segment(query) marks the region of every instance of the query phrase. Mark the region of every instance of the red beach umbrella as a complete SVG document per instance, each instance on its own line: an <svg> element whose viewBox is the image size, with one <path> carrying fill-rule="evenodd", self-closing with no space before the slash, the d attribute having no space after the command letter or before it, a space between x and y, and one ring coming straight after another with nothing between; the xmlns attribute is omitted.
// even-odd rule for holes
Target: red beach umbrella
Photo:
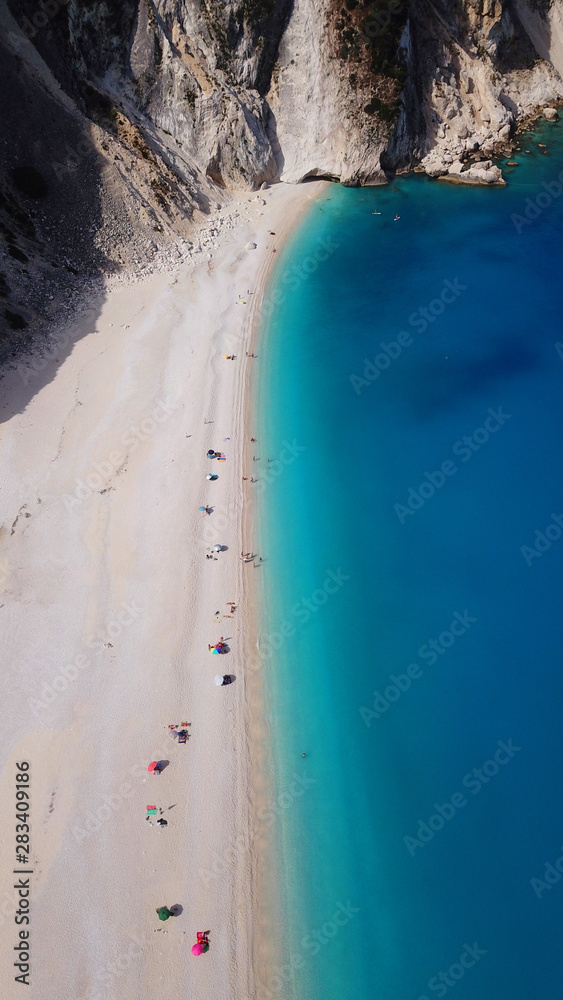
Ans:
<svg viewBox="0 0 563 1000"><path fill-rule="evenodd" d="M151 772L155 770L155 769L158 765L158 761L152 761L148 766L148 771Z"/></svg>

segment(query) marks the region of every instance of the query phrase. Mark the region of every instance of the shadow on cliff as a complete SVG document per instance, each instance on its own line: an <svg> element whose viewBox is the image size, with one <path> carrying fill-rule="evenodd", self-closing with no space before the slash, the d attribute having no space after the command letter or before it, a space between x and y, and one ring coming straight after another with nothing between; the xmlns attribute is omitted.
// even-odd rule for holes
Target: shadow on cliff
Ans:
<svg viewBox="0 0 563 1000"><path fill-rule="evenodd" d="M270 144L275 161L278 173L278 178L282 174L285 163L285 158L278 138L277 129L277 121L274 113L270 107L266 127L266 134Z"/></svg>
<svg viewBox="0 0 563 1000"><path fill-rule="evenodd" d="M105 255L95 244L101 221L100 195L101 171L100 157L91 142L87 123L58 91L48 70L24 36L8 31L8 45L0 44L0 83L3 99L0 103L0 129L4 139L0 156L0 229L4 242L0 275L0 361L8 370L18 364L20 379L4 379L0 421L22 412L33 395L55 376L58 366L71 351L73 342L87 331L83 323L64 335L49 361L42 357L38 336L48 328L55 304L65 300L71 305L82 302L85 291L102 284L102 274L109 269ZM35 357L26 379L23 357ZM97 311L91 311L89 327L93 330Z"/></svg>

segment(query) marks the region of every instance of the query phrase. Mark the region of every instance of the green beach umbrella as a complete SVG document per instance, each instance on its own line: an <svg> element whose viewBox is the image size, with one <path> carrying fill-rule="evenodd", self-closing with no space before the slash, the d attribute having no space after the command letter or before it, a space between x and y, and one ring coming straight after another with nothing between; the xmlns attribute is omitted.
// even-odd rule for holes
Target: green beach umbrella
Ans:
<svg viewBox="0 0 563 1000"><path fill-rule="evenodd" d="M158 915L160 920L163 921L167 920L171 915L170 910L166 906L155 909Z"/></svg>

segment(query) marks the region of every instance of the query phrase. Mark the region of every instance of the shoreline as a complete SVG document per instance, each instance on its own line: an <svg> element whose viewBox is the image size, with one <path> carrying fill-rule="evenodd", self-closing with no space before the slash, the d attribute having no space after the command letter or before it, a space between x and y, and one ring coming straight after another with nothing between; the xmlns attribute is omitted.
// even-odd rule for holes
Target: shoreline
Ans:
<svg viewBox="0 0 563 1000"><path fill-rule="evenodd" d="M249 995L263 999L270 994L266 986L267 970L278 955L271 929L275 923L271 910L273 904L271 879L268 875L268 863L273 847L272 829L265 828L261 814L271 793L272 775L272 753L259 649L259 614L262 577L248 576L251 567L248 563L246 585L243 592L247 608L247 626L244 644L245 662L252 665L247 677L247 718L252 727L251 742L252 751L249 787L252 799L250 810L250 841L252 845L252 885L254 898L251 964L253 976L253 990ZM256 353L264 348L266 317L261 314L264 298L272 282L277 261L271 253L264 263L255 292L250 320L249 352ZM252 450L263 451L259 438L254 446L249 440L257 431L259 423L257 409L257 381L260 376L252 365L248 365L245 375L245 408L243 462L247 470L252 468ZM275 244L278 253L302 223L313 202L318 199L327 186L327 181L315 181L307 186L310 191L306 201L296 204L281 225L277 224ZM249 550L249 540L260 542L257 519L258 499L249 484L243 502L243 551Z"/></svg>
<svg viewBox="0 0 563 1000"><path fill-rule="evenodd" d="M202 998L254 996L255 928L258 922L255 779L260 720L259 671L245 677L245 655L256 629L253 591L238 555L253 515L252 494L242 489L254 370L246 359L274 258L269 230L280 245L311 202L315 185L276 185L263 193L232 196L229 209L239 220L218 235L212 257L109 290L59 337L54 359L29 368L27 384L16 364L4 371L0 455L3 478L0 525L1 612L7 638L1 654L6 693L0 736L4 762L0 785L11 802L15 760L30 760L34 790L32 1000L136 1000L149 989L193 990ZM2 817L2 923L13 923L8 854L14 836L10 813ZM225 690L212 685L217 664L205 647L222 633L233 640L224 667L237 681ZM189 952L197 930L211 929L209 954L196 962ZM168 723L191 722L189 743L184 748L167 739ZM160 831L144 821L147 802L164 808L169 827ZM184 907L179 917L160 926L153 909L164 904ZM8 998L16 995L10 952L0 960ZM223 609L228 598L240 602L234 618L215 622L214 609ZM171 761L158 779L146 774L152 758ZM209 447L224 450L228 460L210 470ZM217 543L229 547L209 564L204 549ZM57 963L57 939L67 941L67 963ZM252 309L238 303L249 288L256 296ZM202 503L214 504L211 518L196 511ZM209 470L220 475L216 484L204 481ZM239 354L234 364L224 353Z"/></svg>

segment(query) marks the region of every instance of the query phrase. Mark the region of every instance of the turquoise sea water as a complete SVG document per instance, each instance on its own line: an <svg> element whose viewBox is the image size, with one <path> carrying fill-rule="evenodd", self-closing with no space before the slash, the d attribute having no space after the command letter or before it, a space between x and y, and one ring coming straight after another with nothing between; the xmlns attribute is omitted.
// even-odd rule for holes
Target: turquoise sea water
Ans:
<svg viewBox="0 0 563 1000"><path fill-rule="evenodd" d="M559 779L562 758L563 536L552 514L563 515L563 342L560 282L563 196L545 191L563 169L563 128L551 127L527 140L505 190L452 187L417 177L398 180L389 189L351 190L331 185L278 260L259 356L259 475L265 684L274 742L275 782L265 823L274 824L283 912L280 966L271 970L261 996L298 1000L402 1000L451 995L460 1000L550 1000L563 996L561 950L563 887L556 864L563 855L563 803Z"/></svg>

